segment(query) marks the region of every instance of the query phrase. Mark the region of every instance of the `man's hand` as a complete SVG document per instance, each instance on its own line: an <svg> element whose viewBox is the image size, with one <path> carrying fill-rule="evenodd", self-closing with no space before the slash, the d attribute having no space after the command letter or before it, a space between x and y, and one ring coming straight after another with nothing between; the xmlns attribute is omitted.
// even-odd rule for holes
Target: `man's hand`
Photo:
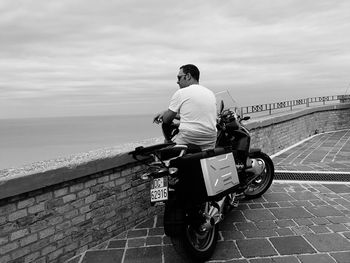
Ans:
<svg viewBox="0 0 350 263"><path fill-rule="evenodd" d="M153 122L154 123L158 124L162 122L163 120L163 116L164 112L160 112L162 113L159 113L154 117Z"/></svg>
<svg viewBox="0 0 350 263"><path fill-rule="evenodd" d="M163 112L159 113L153 118L153 122L157 124L162 123L170 123L174 120L177 115L178 114L168 109Z"/></svg>

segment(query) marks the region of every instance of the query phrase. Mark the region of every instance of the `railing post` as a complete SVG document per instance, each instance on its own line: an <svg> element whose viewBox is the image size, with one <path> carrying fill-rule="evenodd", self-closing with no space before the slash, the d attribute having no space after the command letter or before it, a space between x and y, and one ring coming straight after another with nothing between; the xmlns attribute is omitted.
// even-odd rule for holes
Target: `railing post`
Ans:
<svg viewBox="0 0 350 263"><path fill-rule="evenodd" d="M271 106L271 102L269 105L269 115L273 114L272 113Z"/></svg>
<svg viewBox="0 0 350 263"><path fill-rule="evenodd" d="M306 101L306 107L309 107L309 98L307 98Z"/></svg>
<svg viewBox="0 0 350 263"><path fill-rule="evenodd" d="M292 106L293 102L294 101L290 101L290 108L292 112L292 108L293 104Z"/></svg>

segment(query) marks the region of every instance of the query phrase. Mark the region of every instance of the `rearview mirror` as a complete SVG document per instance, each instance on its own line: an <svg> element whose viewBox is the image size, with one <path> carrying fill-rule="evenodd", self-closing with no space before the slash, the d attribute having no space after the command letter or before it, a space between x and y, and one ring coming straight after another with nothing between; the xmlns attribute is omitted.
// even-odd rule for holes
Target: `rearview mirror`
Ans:
<svg viewBox="0 0 350 263"><path fill-rule="evenodd" d="M223 100L221 100L220 107L220 112L221 114L224 108L224 104Z"/></svg>

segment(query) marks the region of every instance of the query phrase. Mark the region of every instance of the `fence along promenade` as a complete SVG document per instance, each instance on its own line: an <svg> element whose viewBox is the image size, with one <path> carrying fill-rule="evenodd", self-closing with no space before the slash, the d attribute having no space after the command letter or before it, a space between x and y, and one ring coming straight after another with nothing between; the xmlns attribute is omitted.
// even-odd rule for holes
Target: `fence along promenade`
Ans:
<svg viewBox="0 0 350 263"><path fill-rule="evenodd" d="M274 111L280 110L281 111L289 109L291 111L294 109L299 108L303 105L310 108L310 104L315 104L313 105L321 104L325 105L327 103L338 102L342 103L346 102L350 102L350 95L332 95L330 96L326 96L312 97L293 100L279 102L253 105L249 106L245 106L235 109L240 112L241 117L247 114L251 114L264 113L268 112L268 115L272 115Z"/></svg>

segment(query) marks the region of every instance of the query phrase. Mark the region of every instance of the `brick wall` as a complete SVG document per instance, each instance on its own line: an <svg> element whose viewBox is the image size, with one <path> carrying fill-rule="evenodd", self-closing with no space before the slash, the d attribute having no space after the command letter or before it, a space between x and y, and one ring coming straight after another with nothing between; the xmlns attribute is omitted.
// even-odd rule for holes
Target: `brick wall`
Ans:
<svg viewBox="0 0 350 263"><path fill-rule="evenodd" d="M87 164L76 165L21 177L15 176L4 179L0 177L0 263L15 262L63 262L68 259L115 236L146 218L161 211L149 205L149 183L140 180L139 177L144 167L136 164L126 154L108 159L94 160ZM308 109L303 111L252 122L246 126L251 130L253 147L259 147L270 155L316 133L350 128L350 104L337 107L329 106L313 109Z"/></svg>
<svg viewBox="0 0 350 263"><path fill-rule="evenodd" d="M250 130L252 138L252 147L260 148L267 153L271 155L296 143L315 134L324 132L350 128L350 108L348 103L345 108L340 106L341 105L330 107L320 107L317 112L315 109L309 109L294 113L287 114L279 117L275 117L261 121L256 121L247 125L247 128Z"/></svg>
<svg viewBox="0 0 350 263"><path fill-rule="evenodd" d="M140 222L145 218L156 213L156 209L149 206L148 184L139 179L143 167L135 164L118 167L77 179L0 200L0 262L62 262L78 254L107 240Z"/></svg>

